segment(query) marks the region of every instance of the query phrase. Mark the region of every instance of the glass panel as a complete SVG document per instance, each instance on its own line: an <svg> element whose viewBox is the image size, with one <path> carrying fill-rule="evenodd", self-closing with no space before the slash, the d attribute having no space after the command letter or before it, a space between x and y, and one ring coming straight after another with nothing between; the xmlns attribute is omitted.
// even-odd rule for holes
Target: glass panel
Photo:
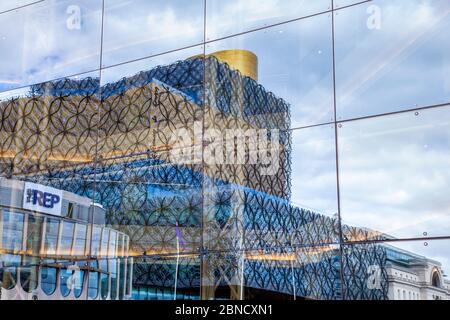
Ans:
<svg viewBox="0 0 450 320"><path fill-rule="evenodd" d="M118 297L118 264L116 259L108 259L108 271L110 272L111 284L111 295L110 293L111 300L116 300Z"/></svg>
<svg viewBox="0 0 450 320"><path fill-rule="evenodd" d="M338 245L328 245L311 247L299 245L295 247L287 247L275 249L249 251L245 253L244 274L244 299L253 299L257 297L261 294L267 295L275 299L289 300L306 299L319 299L338 300L341 298L340 255ZM265 290L263 293L259 290Z"/></svg>
<svg viewBox="0 0 450 320"><path fill-rule="evenodd" d="M71 249L74 236L74 233L75 223L64 221L63 224L61 239L60 250L59 254L65 256L70 256L71 254Z"/></svg>
<svg viewBox="0 0 450 320"><path fill-rule="evenodd" d="M2 75L0 81L0 91L3 91L32 84L94 70L99 67L100 56L101 22L102 15L101 10L102 0L62 0L60 1L43 1L37 4L1 14L0 19L0 40L3 48L8 48L1 51L0 56Z"/></svg>
<svg viewBox="0 0 450 320"><path fill-rule="evenodd" d="M39 280L39 262L40 262L38 258L29 257L25 257L20 268L20 282L21 286L25 292L31 292L37 288Z"/></svg>
<svg viewBox="0 0 450 320"><path fill-rule="evenodd" d="M265 126L280 129L287 129L333 121L332 41L331 36L331 13L310 18L207 44L206 53L212 56L207 59L207 71L206 76L208 91L206 98L209 105L222 111L231 109L231 113L237 113L242 107L244 122L261 127L261 122L265 121Z"/></svg>
<svg viewBox="0 0 450 320"><path fill-rule="evenodd" d="M133 291L137 300L165 300L182 299L187 293L196 299L200 299L200 285L201 281L200 270L200 257L197 255L184 255L179 257L175 256L161 257L151 256L153 257L140 258L135 260Z"/></svg>
<svg viewBox="0 0 450 320"><path fill-rule="evenodd" d="M106 66L163 53L169 51L201 43L204 36L203 28L204 24L204 17L203 0L192 0L188 2L181 0L157 0L153 1L139 0L132 1L112 0L105 0L105 24L104 28L103 63Z"/></svg>
<svg viewBox="0 0 450 320"><path fill-rule="evenodd" d="M29 5L37 2L41 2L43 0L2 0L2 1L0 4L0 13L4 12L5 11L12 10L22 6Z"/></svg>
<svg viewBox="0 0 450 320"><path fill-rule="evenodd" d="M450 177L448 168L450 164L450 106L405 113L344 123L339 126L339 148L341 215L344 222L350 225L372 229L371 237L401 237L450 236L450 204L448 194L450 190Z"/></svg>
<svg viewBox="0 0 450 320"><path fill-rule="evenodd" d="M9 290L15 287L18 281L17 277L18 269L20 264L21 258L19 255L6 254L2 254L0 257L0 262L2 263L2 267L0 267L0 279L2 287Z"/></svg>
<svg viewBox="0 0 450 320"><path fill-rule="evenodd" d="M102 273L101 276L100 280L101 292L101 296L103 300L107 299L109 292L109 276L106 274Z"/></svg>
<svg viewBox="0 0 450 320"><path fill-rule="evenodd" d="M42 267L41 270L41 287L44 293L49 296L53 294L56 289L57 279L57 270L56 268L48 267Z"/></svg>
<svg viewBox="0 0 450 320"><path fill-rule="evenodd" d="M56 254L58 239L59 226L60 220L53 219L47 218L46 225L45 237L44 250L44 254L47 255L56 255Z"/></svg>
<svg viewBox="0 0 450 320"><path fill-rule="evenodd" d="M194 155L193 141L189 139L186 146L178 147L173 139L182 129L193 134L195 120L201 123L202 111L204 71L203 50L202 45L103 70L102 78L104 101L101 112L101 126L98 150L103 156L96 182L98 186L99 202L107 209L108 225L126 234L125 250L132 256L173 254L177 252L192 252L200 246L201 233L199 227L201 223L201 166L196 163L184 164L172 158L171 147ZM155 260L149 259L141 259L139 267L133 269L133 278L143 279L139 284L143 286L153 286L155 292L152 298L173 299L173 262L162 259L154 266ZM123 262L118 266L117 260L108 260L111 285L111 299L121 299L126 292L123 281L126 276L131 274L130 270L125 271ZM171 269L171 286L162 288L152 279L144 281L152 267L162 270ZM113 238L110 242L110 254L114 253ZM102 252L106 255L106 246L102 246Z"/></svg>
<svg viewBox="0 0 450 320"><path fill-rule="evenodd" d="M71 290L75 284L74 277L74 270L73 268L71 269L61 269L60 272L60 286L61 294L65 297L69 295L71 291Z"/></svg>
<svg viewBox="0 0 450 320"><path fill-rule="evenodd" d="M89 178L95 151L98 106L99 100L96 94L99 88L98 72L52 82L42 83L18 90L10 91L0 94L1 131L0 136L3 142L0 146L0 176L8 178L2 181L2 186L9 197L10 206L23 207L22 194L23 184L15 180L23 180L75 193L86 198L91 198L93 194L93 184ZM55 215L61 215L59 204L63 210L63 200L55 204L52 211L44 206L39 205L37 193L33 193L34 211ZM87 202L81 200L85 207Z"/></svg>
<svg viewBox="0 0 450 320"><path fill-rule="evenodd" d="M450 293L450 283L447 279L447 273L450 268L450 257L448 253L449 240L435 240L429 241L425 239L421 241L401 241L372 244L357 244L345 246L345 283L346 299L351 300L429 300L447 300ZM356 268L348 266L350 262L355 263Z"/></svg>
<svg viewBox="0 0 450 320"><path fill-rule="evenodd" d="M292 193L291 198L291 202L294 206L332 217L337 213L337 190L335 140L335 129L334 125L327 125L322 126L292 131L292 151L291 155L292 159L291 189Z"/></svg>
<svg viewBox="0 0 450 320"><path fill-rule="evenodd" d="M281 1L265 0L230 0L226 1L220 0L207 0L207 24L206 28L207 32L207 40L210 40L267 26L320 13L331 9L331 0L316 0L312 1L306 0L285 0Z"/></svg>
<svg viewBox="0 0 450 320"><path fill-rule="evenodd" d="M108 258L112 258L116 256L117 242L117 232L111 231L110 232L110 238L109 245Z"/></svg>
<svg viewBox="0 0 450 320"><path fill-rule="evenodd" d="M78 268L77 268L75 272L75 277L74 294L76 298L80 298L83 293L85 282L85 277L86 271L81 269L80 271ZM78 267L82 267L82 263L77 263Z"/></svg>
<svg viewBox="0 0 450 320"><path fill-rule="evenodd" d="M76 227L76 235L73 252L75 253L73 254L77 256L81 256L85 255L86 246L87 232L87 225L77 224Z"/></svg>
<svg viewBox="0 0 450 320"><path fill-rule="evenodd" d="M29 214L28 216L27 239L27 250L29 254L33 254L38 255L40 252L42 240L42 227L44 218L40 216L36 216Z"/></svg>
<svg viewBox="0 0 450 320"><path fill-rule="evenodd" d="M450 2L446 0L427 1L417 0L406 1L400 0L376 0L336 12L336 68L337 112L339 120L409 109L419 107L446 103L450 101L450 47L450 41L445 31L450 29Z"/></svg>
<svg viewBox="0 0 450 320"><path fill-rule="evenodd" d="M107 256L108 252L109 236L109 229L105 228L103 230L101 244L101 255L103 256Z"/></svg>
<svg viewBox="0 0 450 320"><path fill-rule="evenodd" d="M125 291L125 281L127 280L126 275L127 272L129 272L127 269L126 259L119 259L120 268L119 277L118 282L119 280L119 300L123 300L124 299Z"/></svg>
<svg viewBox="0 0 450 320"><path fill-rule="evenodd" d="M89 285L88 294L89 298L94 299L96 299L98 295L99 285L99 273L97 272L89 272Z"/></svg>
<svg viewBox="0 0 450 320"><path fill-rule="evenodd" d="M93 226L92 236L91 247L91 255L94 256L99 256L100 254L100 248L101 242L100 244L102 229L99 227Z"/></svg>
<svg viewBox="0 0 450 320"><path fill-rule="evenodd" d="M24 215L20 213L11 212L3 211L3 225L2 244L3 248L9 250L14 251L18 251L22 250L23 233L24 223Z"/></svg>
<svg viewBox="0 0 450 320"><path fill-rule="evenodd" d="M366 0L334 0L334 8L337 9L342 8L348 6L357 4L367 2ZM374 0L370 0L372 1Z"/></svg>

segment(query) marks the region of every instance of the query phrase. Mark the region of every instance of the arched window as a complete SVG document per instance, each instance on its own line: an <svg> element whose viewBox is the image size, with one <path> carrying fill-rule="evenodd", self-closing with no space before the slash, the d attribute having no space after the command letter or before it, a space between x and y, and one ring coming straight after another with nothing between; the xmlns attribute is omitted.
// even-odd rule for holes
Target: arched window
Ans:
<svg viewBox="0 0 450 320"><path fill-rule="evenodd" d="M439 287L437 288L441 287L441 283L439 275L440 274L436 271L434 271L432 278L432 286L435 287Z"/></svg>
<svg viewBox="0 0 450 320"><path fill-rule="evenodd" d="M76 280L76 284L74 287L74 294L76 298L78 298L82 295L84 286L85 275L85 271L83 270L79 270L75 271L75 276L79 278Z"/></svg>
<svg viewBox="0 0 450 320"><path fill-rule="evenodd" d="M69 278L74 275L74 270L72 269L61 269L60 272L60 288L61 294L65 297L69 295L70 294L73 280L73 278Z"/></svg>
<svg viewBox="0 0 450 320"><path fill-rule="evenodd" d="M29 267L22 267L20 270L20 283L23 290L27 292L31 292L37 288L38 284L38 267L36 266L31 266Z"/></svg>
<svg viewBox="0 0 450 320"><path fill-rule="evenodd" d="M57 279L57 269L55 268L47 267L43 267L41 270L41 287L45 294L49 295L53 294L56 289Z"/></svg>
<svg viewBox="0 0 450 320"><path fill-rule="evenodd" d="M89 298L93 299L97 298L99 289L99 273L97 272L89 272L88 287L88 294Z"/></svg>
<svg viewBox="0 0 450 320"><path fill-rule="evenodd" d="M2 287L7 290L11 289L15 287L17 282L17 268L15 267L6 267L2 268L2 278L0 279L2 282Z"/></svg>
<svg viewBox="0 0 450 320"><path fill-rule="evenodd" d="M109 291L109 278L107 274L103 273L101 275L100 282L101 292L101 296L103 300L107 299Z"/></svg>

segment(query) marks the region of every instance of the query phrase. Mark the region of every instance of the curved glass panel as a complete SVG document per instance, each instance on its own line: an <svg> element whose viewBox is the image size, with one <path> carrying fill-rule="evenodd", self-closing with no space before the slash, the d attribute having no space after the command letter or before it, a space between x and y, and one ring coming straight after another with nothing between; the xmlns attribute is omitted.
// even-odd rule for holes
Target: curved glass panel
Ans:
<svg viewBox="0 0 450 320"><path fill-rule="evenodd" d="M85 271L83 270L77 270L76 272L75 270L76 283L73 290L74 290L74 294L76 298L80 298L83 292L85 281Z"/></svg>
<svg viewBox="0 0 450 320"><path fill-rule="evenodd" d="M101 239L101 235L102 229L99 227L93 226L92 234L91 247L91 255L96 257L100 255L100 250L101 242L100 244Z"/></svg>
<svg viewBox="0 0 450 320"><path fill-rule="evenodd" d="M27 237L26 242L27 240L27 249L28 253L37 255L40 253L42 238L42 227L44 218L40 216L36 216L31 214L28 215Z"/></svg>
<svg viewBox="0 0 450 320"><path fill-rule="evenodd" d="M75 223L64 221L63 220L63 225L62 229L61 240L59 251L59 255L67 256L71 255L72 244L74 237L74 233Z"/></svg>
<svg viewBox="0 0 450 320"><path fill-rule="evenodd" d="M111 300L114 300L118 298L118 265L117 260L113 259L108 259L108 271L110 272L111 286Z"/></svg>
<svg viewBox="0 0 450 320"><path fill-rule="evenodd" d="M24 221L24 215L21 213L11 212L7 211L3 211L3 223L2 244L3 248L8 250L17 251L22 250L23 233Z"/></svg>
<svg viewBox="0 0 450 320"><path fill-rule="evenodd" d="M65 297L69 295L73 286L74 278L73 280L74 270L72 269L61 269L60 272L60 288L61 294Z"/></svg>
<svg viewBox="0 0 450 320"><path fill-rule="evenodd" d="M73 251L74 256L81 256L85 255L86 246L87 234L87 226L82 224L76 224L76 233Z"/></svg>
<svg viewBox="0 0 450 320"><path fill-rule="evenodd" d="M111 231L107 228L104 228L102 233L101 246L101 255L103 256L107 256L108 252L109 238L109 231Z"/></svg>
<svg viewBox="0 0 450 320"><path fill-rule="evenodd" d="M88 282L89 280L88 287L88 295L90 299L94 299L97 298L99 290L99 273L97 272L89 272L89 277Z"/></svg>
<svg viewBox="0 0 450 320"><path fill-rule="evenodd" d="M114 231L111 231L110 234L109 246L108 253L108 258L111 258L116 257L117 249L117 237L118 233Z"/></svg>
<svg viewBox="0 0 450 320"><path fill-rule="evenodd" d="M101 296L103 300L104 300L108 298L109 290L109 277L107 274L103 273L102 272L100 276L100 280Z"/></svg>
<svg viewBox="0 0 450 320"><path fill-rule="evenodd" d="M36 264L36 265L27 267L25 266L20 268L20 282L21 286L25 292L31 292L36 289L38 285L39 269L37 265L37 260L34 264Z"/></svg>
<svg viewBox="0 0 450 320"><path fill-rule="evenodd" d="M15 287L17 282L17 272L18 268L16 267L6 267L1 271L3 271L3 275L2 286L4 289L11 289Z"/></svg>
<svg viewBox="0 0 450 320"><path fill-rule="evenodd" d="M58 240L59 226L60 220L49 218L46 221L46 229L45 234L44 251L46 255L56 255L57 251L57 244Z"/></svg>
<svg viewBox="0 0 450 320"><path fill-rule="evenodd" d="M45 294L50 295L51 295L55 292L57 283L57 269L52 267L42 267L40 272L41 280L41 288Z"/></svg>

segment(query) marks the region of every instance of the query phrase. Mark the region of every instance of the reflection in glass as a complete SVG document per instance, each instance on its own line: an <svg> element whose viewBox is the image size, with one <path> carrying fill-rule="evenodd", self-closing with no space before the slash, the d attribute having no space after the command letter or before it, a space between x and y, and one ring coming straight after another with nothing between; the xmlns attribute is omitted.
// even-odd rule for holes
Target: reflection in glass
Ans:
<svg viewBox="0 0 450 320"><path fill-rule="evenodd" d="M59 225L60 221L56 219L48 218L47 217L46 223L44 249L45 247L44 251L46 255L56 255L57 245L58 241Z"/></svg>
<svg viewBox="0 0 450 320"><path fill-rule="evenodd" d="M2 224L3 222L2 244L3 248L8 250L17 251L22 250L23 232L24 219L24 215L20 213L5 211L4 210L2 214L3 218Z"/></svg>
<svg viewBox="0 0 450 320"><path fill-rule="evenodd" d="M450 201L448 196L450 176L450 120L450 106L439 108L343 123L339 129L339 156L341 207L341 215L344 222L354 226L369 228L376 232L396 237L447 236L450 232Z"/></svg>
<svg viewBox="0 0 450 320"><path fill-rule="evenodd" d="M59 254L62 255L70 255L71 253L72 242L74 237L74 232L75 224L70 222L64 221L63 224L61 237L61 241L59 250Z"/></svg>
<svg viewBox="0 0 450 320"><path fill-rule="evenodd" d="M57 280L57 274L58 272L56 268L52 267L42 267L40 272L41 278L41 288L46 295L51 295L55 292L56 288Z"/></svg>
<svg viewBox="0 0 450 320"><path fill-rule="evenodd" d="M27 252L31 254L39 254L42 240L42 227L44 219L43 217L30 214L28 215L27 238L26 237L27 245Z"/></svg>
<svg viewBox="0 0 450 320"><path fill-rule="evenodd" d="M73 251L75 255L83 255L85 254L87 234L87 225L77 224L76 227L76 233Z"/></svg>
<svg viewBox="0 0 450 320"><path fill-rule="evenodd" d="M346 300L362 300L382 298L392 300L447 300L450 282L445 278L450 267L450 258L448 254L448 240L433 240L431 241L399 241L394 243L358 244L344 246L344 267ZM358 268L365 272L359 277L352 277L353 271L347 262L358 263ZM376 256L376 263L368 264L367 259L372 260ZM365 287L370 290L360 290Z"/></svg>
<svg viewBox="0 0 450 320"><path fill-rule="evenodd" d="M404 1L400 0L376 0L341 10L335 13L336 47L336 66L337 114L339 120L409 109L450 102L450 57L448 53L450 49L450 42L445 31L450 29L450 2L446 0L425 1L419 0Z"/></svg>
<svg viewBox="0 0 450 320"><path fill-rule="evenodd" d="M291 203L299 207L321 213L331 217L337 213L337 192L335 148L335 134L334 125L326 125L322 126L292 131L292 182L291 191L292 189Z"/></svg>
<svg viewBox="0 0 450 320"><path fill-rule="evenodd" d="M188 2L181 0L156 0L152 1L140 0L131 1L113 0L106 0L105 5L105 21L104 30L103 61L104 67L119 63L163 53L169 51L201 43L203 39L204 11L204 0L192 0Z"/></svg>
<svg viewBox="0 0 450 320"><path fill-rule="evenodd" d="M75 276L76 278L74 287L73 291L76 298L80 298L83 292L83 291L85 284L85 270L82 269L78 270L78 268L75 272ZM76 264L80 267L82 266L80 264Z"/></svg>
<svg viewBox="0 0 450 320"><path fill-rule="evenodd" d="M103 273L101 273L100 278L100 284L101 296L103 300L107 299L109 291L109 278L107 274Z"/></svg>
<svg viewBox="0 0 450 320"><path fill-rule="evenodd" d="M102 229L99 227L93 226L92 236L91 247L91 255L94 256L99 256L100 252L101 240Z"/></svg>
<svg viewBox="0 0 450 320"><path fill-rule="evenodd" d="M0 15L0 39L1 47L8 49L1 52L0 67L2 74L0 81L0 92L53 79L98 69L100 57L101 23L102 18L101 7L101 1L83 0L62 0L60 1L45 1L23 8L5 13Z"/></svg>
<svg viewBox="0 0 450 320"><path fill-rule="evenodd" d="M90 299L94 299L97 298L98 294L99 286L99 273L97 272L89 272L88 287L88 295Z"/></svg>
<svg viewBox="0 0 450 320"><path fill-rule="evenodd" d="M267 91L284 100L288 105L288 110L283 111L291 119L290 127L278 127L278 129L296 128L302 126L329 122L333 120L332 58L331 19L331 14L325 14L294 22L207 44L206 53L214 56L222 62L227 62L231 68L251 77ZM217 89L230 90L230 88L220 88L221 80L214 78L214 68L207 72L208 86L217 100L222 100L222 93L226 97L232 93L222 92ZM256 67L255 77L245 72L245 66L241 61L248 61L247 57L240 57L236 49L249 51L256 56L255 69ZM275 111L270 111L260 107L256 113L276 116ZM234 89L238 90L239 82L233 82ZM248 88L243 87L243 95L248 94Z"/></svg>
<svg viewBox="0 0 450 320"><path fill-rule="evenodd" d="M251 30L287 21L294 19L303 18L307 16L327 11L331 9L331 0L316 0L312 1L304 0L285 0L281 1L263 0L253 1L255 0L230 0L226 1L218 0L207 0L207 9L206 22L207 40L213 40L218 38Z"/></svg>
<svg viewBox="0 0 450 320"><path fill-rule="evenodd" d="M69 295L71 291L72 285L74 283L73 279L74 271L73 269L68 268L66 269L61 269L59 273L60 273L60 288L61 294L65 297Z"/></svg>
<svg viewBox="0 0 450 320"><path fill-rule="evenodd" d="M38 287L39 277L39 259L35 258L26 257L23 261L19 271L20 275L20 284L22 288L25 292L31 292Z"/></svg>

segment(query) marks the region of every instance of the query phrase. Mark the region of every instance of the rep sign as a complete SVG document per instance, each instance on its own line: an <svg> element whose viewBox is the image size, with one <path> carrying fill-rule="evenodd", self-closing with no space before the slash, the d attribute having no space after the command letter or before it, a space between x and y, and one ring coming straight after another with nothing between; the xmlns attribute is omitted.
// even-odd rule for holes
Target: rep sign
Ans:
<svg viewBox="0 0 450 320"><path fill-rule="evenodd" d="M53 215L61 216L62 198L62 191L54 188L38 184L27 182L25 182L25 185L23 201L23 208L34 211L39 212L45 213Z"/></svg>

